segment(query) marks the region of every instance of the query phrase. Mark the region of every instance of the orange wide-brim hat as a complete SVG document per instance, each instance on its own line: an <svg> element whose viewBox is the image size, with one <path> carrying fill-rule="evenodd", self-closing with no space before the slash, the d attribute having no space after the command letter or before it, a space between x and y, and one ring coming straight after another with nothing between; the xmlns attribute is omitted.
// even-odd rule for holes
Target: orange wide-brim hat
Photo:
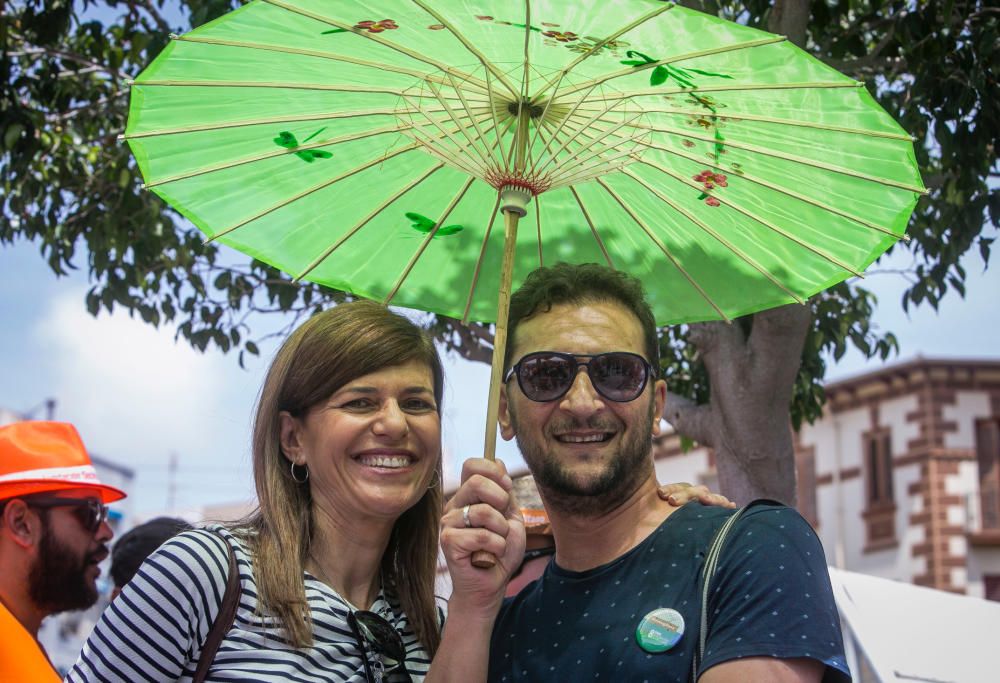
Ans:
<svg viewBox="0 0 1000 683"><path fill-rule="evenodd" d="M79 435L73 424L45 421L23 421L0 427L0 500L40 493L76 489L89 489L100 495L103 502L108 503L124 498L126 494L121 490L101 483Z"/></svg>

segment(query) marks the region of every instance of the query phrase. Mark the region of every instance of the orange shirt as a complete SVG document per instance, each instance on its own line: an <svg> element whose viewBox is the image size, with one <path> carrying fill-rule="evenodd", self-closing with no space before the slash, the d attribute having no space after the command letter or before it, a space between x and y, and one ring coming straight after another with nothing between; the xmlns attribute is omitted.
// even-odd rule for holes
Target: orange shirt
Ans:
<svg viewBox="0 0 1000 683"><path fill-rule="evenodd" d="M57 682L61 680L38 643L0 601L0 681L6 682L45 683Z"/></svg>

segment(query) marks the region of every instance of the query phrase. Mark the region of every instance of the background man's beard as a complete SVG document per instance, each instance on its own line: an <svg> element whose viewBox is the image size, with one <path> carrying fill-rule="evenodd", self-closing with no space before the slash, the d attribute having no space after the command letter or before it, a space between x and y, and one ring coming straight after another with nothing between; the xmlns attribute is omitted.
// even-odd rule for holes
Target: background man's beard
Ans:
<svg viewBox="0 0 1000 683"><path fill-rule="evenodd" d="M573 476L572 464L560 463L546 453L542 444L531 442L518 431L516 416L512 413L511 417L517 434L516 441L523 457L544 497L545 504L568 514L596 517L617 507L634 491L648 474L648 464L650 456L652 419L651 414L637 424L622 443L616 456L599 476L585 481Z"/></svg>
<svg viewBox="0 0 1000 683"><path fill-rule="evenodd" d="M29 576L29 596L35 605L52 613L84 609L94 604L97 600L98 594L95 584L86 577L86 571L91 565L91 561L103 551L103 547L82 556L75 556L73 551L57 539L50 529L46 529L39 550L39 554Z"/></svg>

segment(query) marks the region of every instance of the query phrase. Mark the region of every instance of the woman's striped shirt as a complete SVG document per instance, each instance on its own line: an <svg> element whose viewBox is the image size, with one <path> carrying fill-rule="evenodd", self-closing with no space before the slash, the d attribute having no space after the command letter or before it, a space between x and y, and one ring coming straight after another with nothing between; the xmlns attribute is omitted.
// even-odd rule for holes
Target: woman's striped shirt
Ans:
<svg viewBox="0 0 1000 683"><path fill-rule="evenodd" d="M365 683L364 654L347 621L351 608L333 589L304 572L305 594L312 613L314 645L297 650L287 642L276 616L259 613L256 584L247 548L224 527L210 527L215 533L205 530L187 531L170 540L151 556L103 614L65 681L89 682L191 681L205 640L220 609L228 574L227 541L235 552L242 590L234 623L219 647L206 681L356 682ZM380 593L370 609L386 617L401 635L406 648L406 668L415 682L421 681L429 668L429 658L415 636L399 604ZM368 656L374 672L376 655L369 651ZM400 677L391 675L385 679L393 682Z"/></svg>

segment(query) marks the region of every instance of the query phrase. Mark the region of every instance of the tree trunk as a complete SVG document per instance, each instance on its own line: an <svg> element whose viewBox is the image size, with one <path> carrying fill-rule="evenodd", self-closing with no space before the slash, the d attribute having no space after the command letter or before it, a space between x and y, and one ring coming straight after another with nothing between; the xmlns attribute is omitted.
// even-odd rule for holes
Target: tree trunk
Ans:
<svg viewBox="0 0 1000 683"><path fill-rule="evenodd" d="M698 350L708 372L711 392L709 404L699 405L669 392L664 415L677 432L715 450L720 491L741 505L755 498L771 498L792 506L796 505L796 478L790 414L790 403L800 363L803 344L811 322L809 307L794 304L753 315L750 335L746 338L739 324L705 323L692 325L689 338ZM786 36L794 44L804 48L809 17L809 0L775 0L768 22L769 31ZM704 3L684 2L688 7Z"/></svg>
<svg viewBox="0 0 1000 683"><path fill-rule="evenodd" d="M741 505L755 498L771 498L792 506L796 504L796 479L789 407L800 363L802 347L811 322L811 310L806 306L792 304L753 315L750 336L745 336L740 325L715 322L691 325L689 340L697 349L709 375L711 398L709 404L699 405L669 391L663 415L679 433L715 450L720 492Z"/></svg>
<svg viewBox="0 0 1000 683"><path fill-rule="evenodd" d="M809 0L775 0L771 13L768 19L768 30L773 33L786 36L790 42L802 48L806 46L806 34L810 13Z"/></svg>
<svg viewBox="0 0 1000 683"><path fill-rule="evenodd" d="M708 14L717 15L719 10L717 0L679 0L678 4L687 8L703 12Z"/></svg>

